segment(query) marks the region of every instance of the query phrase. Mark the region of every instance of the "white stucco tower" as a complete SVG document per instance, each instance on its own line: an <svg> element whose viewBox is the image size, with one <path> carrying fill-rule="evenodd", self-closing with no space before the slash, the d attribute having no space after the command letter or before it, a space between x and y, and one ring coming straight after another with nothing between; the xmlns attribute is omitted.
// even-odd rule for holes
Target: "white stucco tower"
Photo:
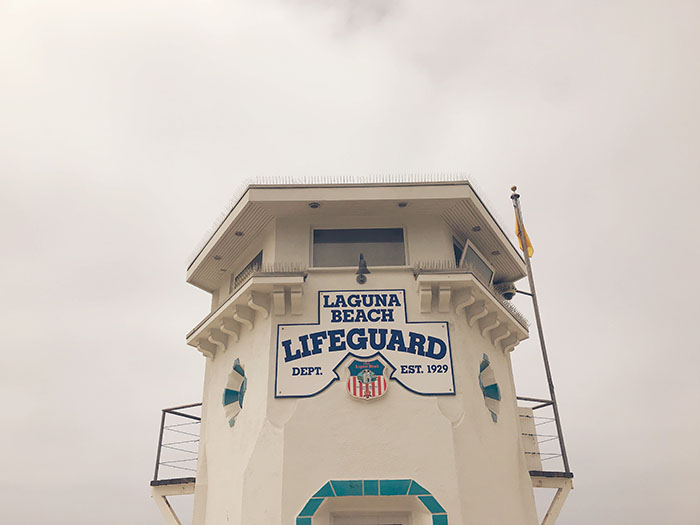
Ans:
<svg viewBox="0 0 700 525"><path fill-rule="evenodd" d="M194 525L433 525L538 524L532 487L559 488L548 519L552 524L571 485L571 473L543 471L534 422L535 410L548 409L548 399L516 398L510 354L528 335L528 322L505 298L527 271L522 257L466 180L449 182L250 185L189 266L186 281L212 295L211 312L187 334L187 343L207 358L195 476L189 478L154 478L153 495L167 519L177 521L164 496L194 492ZM162 417L185 414L192 406L165 410Z"/></svg>

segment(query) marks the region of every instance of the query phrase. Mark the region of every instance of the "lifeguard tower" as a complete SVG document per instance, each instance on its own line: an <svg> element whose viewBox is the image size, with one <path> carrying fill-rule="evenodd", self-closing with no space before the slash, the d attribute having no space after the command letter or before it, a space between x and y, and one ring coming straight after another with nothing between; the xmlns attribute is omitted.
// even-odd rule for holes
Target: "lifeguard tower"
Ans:
<svg viewBox="0 0 700 525"><path fill-rule="evenodd" d="M544 522L554 523L573 480L564 454L564 467L543 469L542 459L560 459L563 443L555 433L543 438L538 423L552 422L552 400L516 396L510 354L528 335L528 321L508 300L515 292L515 282L526 276L525 261L467 181L456 181L249 185L187 269L187 282L212 295L212 309L186 336L187 343L207 358L202 403L163 410L152 495L169 524L180 524L167 497L194 493L193 525L468 525L538 524L533 487L558 489Z"/></svg>

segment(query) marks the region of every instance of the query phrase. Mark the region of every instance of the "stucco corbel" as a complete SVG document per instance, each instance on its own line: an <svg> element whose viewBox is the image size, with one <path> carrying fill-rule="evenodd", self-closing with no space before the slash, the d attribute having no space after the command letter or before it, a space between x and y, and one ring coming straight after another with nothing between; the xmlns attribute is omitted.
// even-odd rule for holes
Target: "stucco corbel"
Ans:
<svg viewBox="0 0 700 525"><path fill-rule="evenodd" d="M268 318L269 316L271 301L270 295L269 294L251 291L249 300L248 301L248 306L254 310L255 310L263 314L263 318Z"/></svg>
<svg viewBox="0 0 700 525"><path fill-rule="evenodd" d="M240 323L248 327L249 330L252 330L254 326L255 312L248 307L240 305L235 305L233 311L233 318Z"/></svg>
<svg viewBox="0 0 700 525"><path fill-rule="evenodd" d="M445 283L440 283L438 290L438 312L442 313L446 313L450 311L451 288L449 284Z"/></svg>
<svg viewBox="0 0 700 525"><path fill-rule="evenodd" d="M240 325L235 321L231 318L225 317L219 321L219 330L224 333L232 337L234 342L236 342L239 340L240 330Z"/></svg>
<svg viewBox="0 0 700 525"><path fill-rule="evenodd" d="M496 328L500 325L500 321L498 320L498 316L496 312L492 312L479 320L479 326L480 332L482 336L486 337L488 333L492 330Z"/></svg>
<svg viewBox="0 0 700 525"><path fill-rule="evenodd" d="M511 335L510 330L507 325L501 324L498 328L494 329L490 334L492 343L495 347L501 341L505 339Z"/></svg>
<svg viewBox="0 0 700 525"><path fill-rule="evenodd" d="M197 342L197 348L205 357L213 359L215 356L217 346L203 339L199 339Z"/></svg>
<svg viewBox="0 0 700 525"><path fill-rule="evenodd" d="M285 292L284 287L280 286L276 286L273 290L272 295L273 309L274 315L283 315L286 313L285 298Z"/></svg>
<svg viewBox="0 0 700 525"><path fill-rule="evenodd" d="M213 344L223 352L226 348L228 340L227 335L217 329L211 329L208 336L208 341Z"/></svg>
<svg viewBox="0 0 700 525"><path fill-rule="evenodd" d="M511 334L509 337L501 341L501 345L504 352L512 351L515 347L521 340L517 334Z"/></svg>
<svg viewBox="0 0 700 525"><path fill-rule="evenodd" d="M303 292L301 286L295 286L290 288L290 299L291 311L292 315L302 315L302 298Z"/></svg>
<svg viewBox="0 0 700 525"><path fill-rule="evenodd" d="M475 298L472 293L470 289L461 289L453 292L452 297L453 302L455 306L455 312L458 314L462 314L465 309L470 306L475 302Z"/></svg>
<svg viewBox="0 0 700 525"><path fill-rule="evenodd" d="M420 310L421 313L430 313L432 310L432 288L430 284L419 284Z"/></svg>
<svg viewBox="0 0 700 525"><path fill-rule="evenodd" d="M467 309L466 312L467 319L469 326L474 326L474 323L480 319L488 314L488 310L485 305L484 301L479 301Z"/></svg>

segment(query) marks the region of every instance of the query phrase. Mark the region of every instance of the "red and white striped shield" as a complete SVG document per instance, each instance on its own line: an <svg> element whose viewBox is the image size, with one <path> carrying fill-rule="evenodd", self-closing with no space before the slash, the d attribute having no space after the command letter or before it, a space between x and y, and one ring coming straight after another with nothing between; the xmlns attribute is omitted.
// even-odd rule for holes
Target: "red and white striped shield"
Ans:
<svg viewBox="0 0 700 525"><path fill-rule="evenodd" d="M347 383L347 389L349 394L355 398L368 400L380 397L387 391L387 382L383 374L385 367L379 360L367 361L353 360L348 367L349 375Z"/></svg>

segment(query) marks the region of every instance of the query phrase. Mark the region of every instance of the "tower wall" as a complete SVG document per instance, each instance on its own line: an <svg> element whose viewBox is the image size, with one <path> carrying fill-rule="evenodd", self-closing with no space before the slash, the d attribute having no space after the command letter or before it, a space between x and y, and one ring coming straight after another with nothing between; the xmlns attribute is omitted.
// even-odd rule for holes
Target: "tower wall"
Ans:
<svg viewBox="0 0 700 525"><path fill-rule="evenodd" d="M431 311L421 313L419 289L411 264L421 260L451 259L453 232L439 216L425 215L405 218L344 216L316 219L307 216L279 218L266 228L260 244L265 262L297 262L311 267L311 232L313 228L405 227L407 267L372 268L366 285L356 283L354 270L309 268L304 284L300 315L292 315L289 296L285 315L255 313L253 329L243 328L238 342L229 337L226 349L207 360L194 524L199 525L240 524L331 525L331 515L351 508L375 512L410 512L413 525L429 524L444 513L430 511L416 495L325 497L309 522L296 520L311 498L330 480L413 480L439 502L451 524L537 523L532 489L521 446L510 356L484 332L478 321L470 326L463 312L456 311L454 297L447 312L439 312L434 296ZM275 398L279 324L318 323L320 290L403 290L407 320L445 322L449 332L455 392L445 395L420 395L389 379L385 396L367 401L353 398L346 392L345 375L318 394L305 398ZM231 429L222 407L222 394L236 358L244 365L247 384L244 406ZM501 400L497 422L486 406L479 380L480 365L486 353L500 389ZM244 261L259 250L251 245L240 259ZM218 292L222 298L228 290L227 283ZM358 353L364 359L372 352Z"/></svg>

